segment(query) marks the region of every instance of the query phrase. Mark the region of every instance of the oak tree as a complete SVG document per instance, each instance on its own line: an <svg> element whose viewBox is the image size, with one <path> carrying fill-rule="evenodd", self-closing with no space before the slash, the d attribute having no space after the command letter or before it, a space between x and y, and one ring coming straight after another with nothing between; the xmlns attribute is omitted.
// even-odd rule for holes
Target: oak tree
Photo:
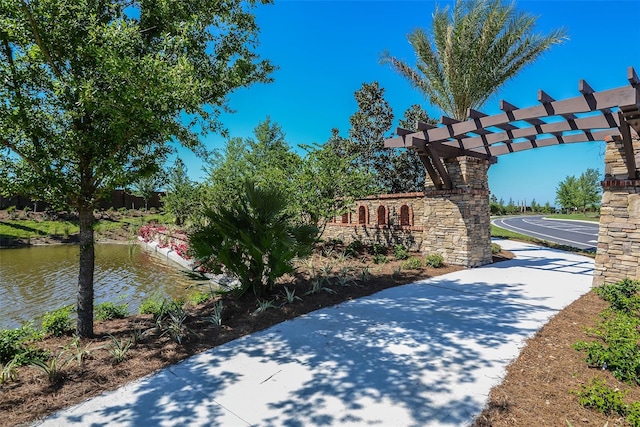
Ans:
<svg viewBox="0 0 640 427"><path fill-rule="evenodd" d="M202 0L0 0L0 159L0 191L4 194L17 193L58 204L66 204L78 211L80 226L80 248L77 311L77 334L82 337L93 336L93 283L94 259L93 209L101 195L116 187L129 185L138 177L158 169L171 149L170 140L194 149L202 149L197 133L222 130L218 118L228 94L237 88L268 80L273 66L254 52L258 31L252 12L256 5L268 0L228 0L223 2Z"/></svg>

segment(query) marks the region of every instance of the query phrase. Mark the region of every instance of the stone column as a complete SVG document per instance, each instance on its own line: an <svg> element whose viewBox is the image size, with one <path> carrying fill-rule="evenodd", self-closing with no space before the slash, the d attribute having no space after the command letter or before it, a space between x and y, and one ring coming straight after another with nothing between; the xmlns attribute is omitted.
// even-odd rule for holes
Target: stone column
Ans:
<svg viewBox="0 0 640 427"><path fill-rule="evenodd" d="M618 138L608 138L606 142L605 163L605 178L602 182L603 189L598 240L593 281L593 286L614 283L627 278L640 279L640 180L629 180L622 141ZM640 140L635 134L632 140L636 164L640 166Z"/></svg>
<svg viewBox="0 0 640 427"><path fill-rule="evenodd" d="M451 178L453 190L437 190L428 176L424 202L425 208L421 222L424 232L420 251L426 255L437 252L444 256L447 263L469 267L476 267L492 262L490 231L490 212L488 179L487 175L489 162L478 158L464 156L445 160L445 166Z"/></svg>

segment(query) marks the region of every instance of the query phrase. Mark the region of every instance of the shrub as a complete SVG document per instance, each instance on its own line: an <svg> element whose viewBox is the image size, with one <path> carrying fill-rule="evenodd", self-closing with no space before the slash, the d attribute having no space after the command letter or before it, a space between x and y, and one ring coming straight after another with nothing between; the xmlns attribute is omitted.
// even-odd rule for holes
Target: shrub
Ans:
<svg viewBox="0 0 640 427"><path fill-rule="evenodd" d="M443 266L444 266L444 258L441 254L437 253L433 253L426 256L425 260L425 264L430 267L435 268L439 268Z"/></svg>
<svg viewBox="0 0 640 427"><path fill-rule="evenodd" d="M499 244L495 243L491 243L491 253L495 255L496 254L500 253L502 251L502 247Z"/></svg>
<svg viewBox="0 0 640 427"><path fill-rule="evenodd" d="M594 288L594 292L610 304L612 309L628 313L635 312L640 308L640 297L638 293L640 290L640 282L636 280L630 280L628 278L614 284L607 284Z"/></svg>
<svg viewBox="0 0 640 427"><path fill-rule="evenodd" d="M60 308L51 312L46 312L42 320L42 328L43 332L59 337L67 334L72 331L71 320L71 306Z"/></svg>
<svg viewBox="0 0 640 427"><path fill-rule="evenodd" d="M606 311L602 314L604 318L596 327L587 331L601 340L589 342L580 341L573 346L578 350L586 352L586 361L589 365L611 371L616 378L622 381L640 383L640 353L637 346L640 341L640 332L638 328L640 324L640 319L622 312Z"/></svg>
<svg viewBox="0 0 640 427"><path fill-rule="evenodd" d="M361 241L357 240L354 240L346 246L344 254L349 257L354 257L361 253L364 247L364 246Z"/></svg>
<svg viewBox="0 0 640 427"><path fill-rule="evenodd" d="M640 427L640 401L637 401L628 406L627 420L632 427Z"/></svg>
<svg viewBox="0 0 640 427"><path fill-rule="evenodd" d="M41 334L34 328L32 324L26 324L19 328L13 329L4 329L0 330L0 364L7 364L13 360L19 365L30 363L32 360L45 358L46 354L43 350L31 348L28 345L30 342L41 338Z"/></svg>
<svg viewBox="0 0 640 427"><path fill-rule="evenodd" d="M412 257L408 259L403 263L403 268L406 269L418 269L422 267L422 262L420 258Z"/></svg>
<svg viewBox="0 0 640 427"><path fill-rule="evenodd" d="M196 291L189 294L188 299L193 305L198 305L203 303L207 301L212 298L213 294L210 292Z"/></svg>
<svg viewBox="0 0 640 427"><path fill-rule="evenodd" d="M386 246L382 244L376 243L371 246L371 254L374 255L386 255L387 251L387 247Z"/></svg>
<svg viewBox="0 0 640 427"><path fill-rule="evenodd" d="M403 245L395 245L394 248L394 255L395 259L400 260L405 260L409 258L409 254L405 246Z"/></svg>
<svg viewBox="0 0 640 427"><path fill-rule="evenodd" d="M381 254L377 254L373 256L373 260L374 264L384 264L388 262L388 260L387 256Z"/></svg>
<svg viewBox="0 0 640 427"><path fill-rule="evenodd" d="M97 320L103 321L108 320L125 318L128 314L128 304L115 304L112 302L104 302L96 305L95 310L95 316Z"/></svg>
<svg viewBox="0 0 640 427"><path fill-rule="evenodd" d="M156 297L150 297L143 300L140 305L138 310L139 314L151 314L155 317L161 312L163 304L163 299Z"/></svg>
<svg viewBox="0 0 640 427"><path fill-rule="evenodd" d="M223 269L238 278L240 285L236 290L240 296L251 290L258 299L274 287L276 280L283 275L294 271L293 261L297 258L305 257L311 254L318 231L317 227L309 225L298 225L294 223L292 214L288 212L288 200L285 194L275 189L258 188L253 182L247 181L244 185L244 192L239 203L228 206L219 206L216 210L210 209L204 213L206 225L202 226L189 236L189 242L192 253L201 266L219 272Z"/></svg>
<svg viewBox="0 0 640 427"><path fill-rule="evenodd" d="M594 409L606 415L610 415L617 414L623 416L627 414L627 406L623 400L626 393L616 389L612 389L607 386L605 381L593 378L588 386L582 385L580 391L572 392L578 396L580 405L585 407Z"/></svg>
<svg viewBox="0 0 640 427"><path fill-rule="evenodd" d="M164 298L152 297L144 300L139 307L139 314L152 314L154 321L159 321L165 318L172 312L182 311L182 307L184 303L184 299L170 299Z"/></svg>

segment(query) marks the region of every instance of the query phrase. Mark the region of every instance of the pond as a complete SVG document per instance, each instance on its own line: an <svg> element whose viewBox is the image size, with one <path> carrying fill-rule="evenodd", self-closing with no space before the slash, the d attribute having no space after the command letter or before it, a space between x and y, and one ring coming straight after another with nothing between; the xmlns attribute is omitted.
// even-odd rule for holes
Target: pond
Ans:
<svg viewBox="0 0 640 427"><path fill-rule="evenodd" d="M75 305L77 284L79 248L77 245L52 245L10 249L0 249L0 328L11 328L20 326L24 322L34 320L37 324L44 313L66 305ZM94 279L95 303L110 301L120 304L127 303L130 314L137 313L140 302L149 297L176 297L185 296L203 282L192 281L186 274L183 267L135 244L96 244L96 257Z"/></svg>

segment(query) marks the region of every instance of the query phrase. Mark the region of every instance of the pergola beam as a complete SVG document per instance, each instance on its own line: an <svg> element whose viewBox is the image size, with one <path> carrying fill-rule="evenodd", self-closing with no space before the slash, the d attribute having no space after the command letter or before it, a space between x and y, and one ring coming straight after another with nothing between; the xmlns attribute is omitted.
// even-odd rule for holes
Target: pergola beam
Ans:
<svg viewBox="0 0 640 427"><path fill-rule="evenodd" d="M619 113L621 124L620 128L625 158L625 163L628 172L629 178L633 180L637 179L637 174L635 158L632 141L631 140L630 126L627 122L623 120L623 113L621 112Z"/></svg>
<svg viewBox="0 0 640 427"><path fill-rule="evenodd" d="M537 135L584 129L594 129L617 128L619 125L618 115L607 114L577 119L574 121L574 126L567 122L559 122L541 125L539 129L530 127L524 128L517 128L509 132L499 133L493 133L484 137L489 145L500 143L513 143L515 139L531 137ZM465 149L470 150L483 146L483 137L469 137L462 140ZM447 141L442 143L449 145L452 141Z"/></svg>
<svg viewBox="0 0 640 427"><path fill-rule="evenodd" d="M631 128L640 134L640 79L632 66L627 69L628 86L597 92L584 80L578 81L579 96L558 101L542 90L538 91L537 98L541 105L525 108L519 108L504 100L500 101L501 114L489 115L474 109L467 110L468 120L462 121L443 116L439 127L420 122L417 125L418 131L397 128L398 137L385 140L385 147L396 148L401 147L415 149L430 168L429 173L437 186L450 187L451 181L442 160L462 156L471 156L495 162L497 156L527 149L560 144L602 140L609 136L620 136L623 142L630 179L639 179L631 140Z"/></svg>
<svg viewBox="0 0 640 427"><path fill-rule="evenodd" d="M425 151L431 160L434 166L437 171L439 176L442 180L445 189L449 190L453 188L452 181L436 149L434 145L425 145Z"/></svg>

